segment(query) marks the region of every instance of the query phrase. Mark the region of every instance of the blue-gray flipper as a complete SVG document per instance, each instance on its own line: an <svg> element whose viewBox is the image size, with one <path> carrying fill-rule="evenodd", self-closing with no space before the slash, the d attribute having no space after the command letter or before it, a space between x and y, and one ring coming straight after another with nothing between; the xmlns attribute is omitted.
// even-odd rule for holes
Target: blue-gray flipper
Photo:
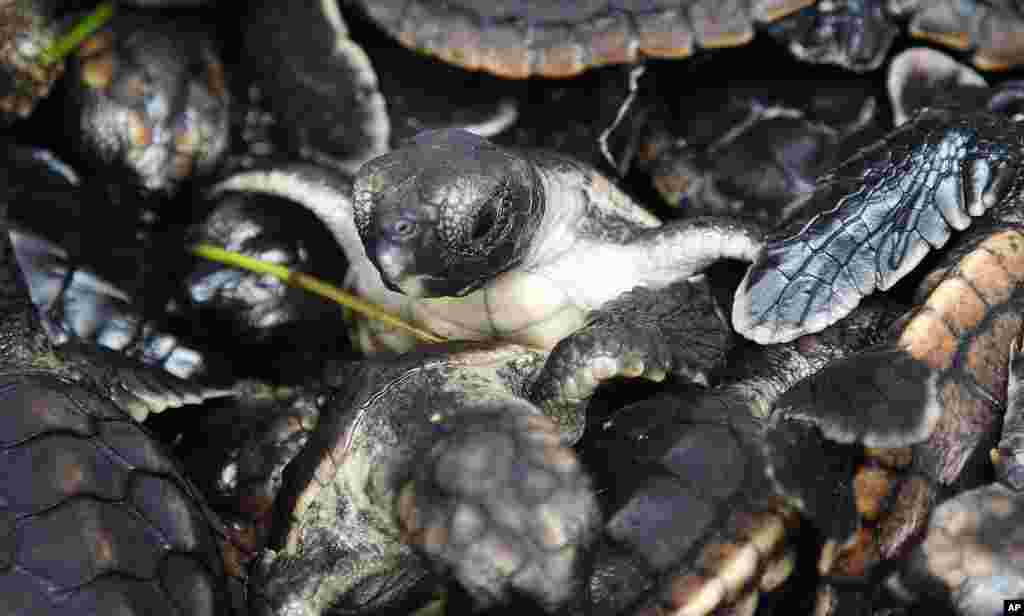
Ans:
<svg viewBox="0 0 1024 616"><path fill-rule="evenodd" d="M927 108L873 147L865 149L819 180L806 208L819 213L795 234L786 233L768 242L736 292L732 317L736 331L761 344L784 342L823 329L848 314L867 294L888 289L916 267L931 250L945 246L954 230L961 231L971 225L973 219L1002 204L1016 192L1021 151L1015 143L1024 137L1024 128L1006 118L984 111L965 111L952 108Z"/></svg>

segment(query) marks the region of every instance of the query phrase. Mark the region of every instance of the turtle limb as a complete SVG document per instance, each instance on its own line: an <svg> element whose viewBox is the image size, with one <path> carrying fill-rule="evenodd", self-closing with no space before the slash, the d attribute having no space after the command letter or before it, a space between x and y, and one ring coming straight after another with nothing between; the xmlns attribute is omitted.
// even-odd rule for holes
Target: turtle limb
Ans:
<svg viewBox="0 0 1024 616"><path fill-rule="evenodd" d="M730 345L731 331L720 312L705 277L675 283L661 289L638 287L609 303L589 316L586 324L555 347L533 387L532 398L560 427L566 442L575 442L581 436L585 423L586 405L600 384L616 377L641 377L661 382L669 373L707 386L709 373L721 364Z"/></svg>
<svg viewBox="0 0 1024 616"><path fill-rule="evenodd" d="M434 444L403 484L398 497L398 516L405 538L430 560L436 570L452 572L480 605L489 605L519 595L530 596L551 612L584 594L587 558L584 553L599 527L600 515L587 478L573 452L560 444L558 428L529 404L504 404L485 413L459 414L457 424L449 426L446 437Z"/></svg>
<svg viewBox="0 0 1024 616"><path fill-rule="evenodd" d="M161 369L140 364L137 360L126 357L112 350L76 341L72 341L55 350L64 372L74 380L87 382L110 397L113 402L137 421L144 421L150 413L160 413L167 409L201 403L208 399L235 395L234 389L212 387L179 378Z"/></svg>
<svg viewBox="0 0 1024 616"><path fill-rule="evenodd" d="M1007 408L1003 419L1002 436L996 448L992 451L991 455L999 481L1017 491L1024 491L1024 330L1021 335L1015 338L1011 347L1009 362L1007 397Z"/></svg>
<svg viewBox="0 0 1024 616"><path fill-rule="evenodd" d="M794 56L806 62L832 64L860 73L871 71L879 67L888 55L899 29L886 8L886 2L879 0L870 0L854 4L844 3L820 3L811 10L806 10L789 16L768 28L769 34L783 42Z"/></svg>
<svg viewBox="0 0 1024 616"><path fill-rule="evenodd" d="M1024 495L997 483L960 494L937 507L931 517L925 540L912 553L904 581L913 589L929 595L946 598L957 613L963 616L985 616L1002 613L1003 599L1024 596L1024 559L1020 556L1024 541Z"/></svg>
<svg viewBox="0 0 1024 616"><path fill-rule="evenodd" d="M912 270L931 250L943 247L954 230L962 230L991 208L1014 200L1021 152L1009 145L1020 138L1021 126L989 112L967 112L946 108L929 108L870 148L865 149L819 180L806 209L821 212L795 234L769 241L738 288L733 307L733 325L739 333L761 344L786 341L821 330L848 314L866 295L888 289Z"/></svg>
<svg viewBox="0 0 1024 616"><path fill-rule="evenodd" d="M916 47L905 50L892 59L886 77L886 86L889 99L893 109L894 123L898 126L907 122L916 110L930 105L954 93L960 93L969 88L979 90L987 87L987 82L981 75L969 67L958 62L952 57L940 51L925 47Z"/></svg>
<svg viewBox="0 0 1024 616"><path fill-rule="evenodd" d="M960 0L940 0L931 2L909 1L899 3L911 7L912 16L909 25L909 32L913 37L934 42L959 50L973 49L972 63L979 69L985 71L1007 70L1024 62L1024 51L1021 40L1024 29L1024 15L1010 3L979 4L971 10L965 10Z"/></svg>
<svg viewBox="0 0 1024 616"><path fill-rule="evenodd" d="M256 74L265 76L261 84L268 105L288 126L302 155L317 162L353 174L362 163L387 151L391 127L384 98L379 89L378 78L368 56L360 46L352 40L336 2L324 1L298 4L270 2L262 2L249 10L245 44L248 62L256 64Z"/></svg>

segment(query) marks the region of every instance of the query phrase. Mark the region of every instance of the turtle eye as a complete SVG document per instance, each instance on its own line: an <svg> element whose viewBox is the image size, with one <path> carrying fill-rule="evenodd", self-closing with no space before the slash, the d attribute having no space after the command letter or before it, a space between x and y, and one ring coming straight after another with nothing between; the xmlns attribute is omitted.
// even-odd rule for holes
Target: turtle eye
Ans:
<svg viewBox="0 0 1024 616"><path fill-rule="evenodd" d="M494 204L494 199L485 204L478 213L469 238L473 241L479 241L485 238L493 228L497 221L497 211L498 206Z"/></svg>
<svg viewBox="0 0 1024 616"><path fill-rule="evenodd" d="M418 226L416 222L404 218L396 221L390 226L389 232L392 237L396 239L403 240L413 237L418 232Z"/></svg>
<svg viewBox="0 0 1024 616"><path fill-rule="evenodd" d="M500 215L509 191L507 186L504 185L482 205L477 212L473 226L470 232L469 239L474 242L478 242L485 239L494 231L495 227L500 221Z"/></svg>

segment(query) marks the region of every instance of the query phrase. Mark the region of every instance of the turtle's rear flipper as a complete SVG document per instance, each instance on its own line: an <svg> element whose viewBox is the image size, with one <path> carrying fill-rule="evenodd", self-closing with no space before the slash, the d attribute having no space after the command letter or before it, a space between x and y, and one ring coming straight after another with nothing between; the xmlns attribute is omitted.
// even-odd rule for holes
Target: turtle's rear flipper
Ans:
<svg viewBox="0 0 1024 616"><path fill-rule="evenodd" d="M526 404L502 405L477 413L462 414L452 422L445 437L432 446L400 489L397 511L406 541L425 554L436 570L450 571L482 607L518 596L529 596L551 612L585 596L589 544L598 532L601 516L587 477L573 452L560 444L557 426Z"/></svg>
<svg viewBox="0 0 1024 616"><path fill-rule="evenodd" d="M794 235L783 235L767 243L736 291L732 320L738 333L762 344L785 342L823 329L850 313L862 298L878 290L887 290L912 270L932 250L946 245L953 231L966 229L975 217L1003 204L1013 194L1020 162L1020 150L1009 145L1021 138L1022 126L994 113L929 107L876 145L862 151L819 180L805 210L819 213Z"/></svg>
<svg viewBox="0 0 1024 616"><path fill-rule="evenodd" d="M819 427L827 438L840 443L862 443L871 447L900 447L924 441L931 433L942 412L936 389L937 373L926 364L894 346L882 346L833 362L817 373L803 380L780 397L776 407L785 416L813 423Z"/></svg>
<svg viewBox="0 0 1024 616"><path fill-rule="evenodd" d="M1024 491L1024 329L1020 335L1015 338L1011 347L1009 362L1007 396L1007 409L1004 416L1001 439L991 454L998 480L1016 491Z"/></svg>
<svg viewBox="0 0 1024 616"><path fill-rule="evenodd" d="M200 403L211 398L235 395L234 389L211 387L177 377L161 369L144 365L135 360L105 348L84 343L70 342L56 349L73 379L86 381L108 395L123 410L141 423L151 413L160 413L167 409Z"/></svg>
<svg viewBox="0 0 1024 616"><path fill-rule="evenodd" d="M582 434L587 404L600 383L616 377L643 377L660 382L670 373L701 384L707 384L709 372L720 365L731 345L732 334L714 299L708 284L704 277L678 282L657 291L639 286L591 314L586 324L555 347L533 389L531 398L562 427L564 439L573 443Z"/></svg>
<svg viewBox="0 0 1024 616"><path fill-rule="evenodd" d="M996 483L963 493L943 503L932 514L925 540L911 554L908 571L903 580L910 588L932 596L947 596L958 614L965 616L984 616L1003 613L1003 600L1024 597L1024 559L1020 556L1024 542L1024 496Z"/></svg>

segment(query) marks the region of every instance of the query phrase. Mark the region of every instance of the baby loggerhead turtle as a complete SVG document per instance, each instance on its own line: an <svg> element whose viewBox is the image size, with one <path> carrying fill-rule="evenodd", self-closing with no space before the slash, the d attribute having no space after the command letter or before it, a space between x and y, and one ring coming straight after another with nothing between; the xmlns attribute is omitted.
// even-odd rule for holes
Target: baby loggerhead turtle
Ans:
<svg viewBox="0 0 1024 616"><path fill-rule="evenodd" d="M16 261L6 222L8 203L0 200L0 336L4 341L0 369L3 473L0 479L3 567L0 571L0 611L11 614L125 613L221 615L234 613L234 584L225 569L228 550L218 521L205 507L199 495L153 438L132 420L163 408L197 403L210 396L228 393L204 388L98 348L74 344L53 348L41 326Z"/></svg>
<svg viewBox="0 0 1024 616"><path fill-rule="evenodd" d="M760 231L754 224L709 217L662 224L592 168L552 152L508 150L464 130L423 132L403 147L365 164L355 180L353 200L343 179L328 170L307 165L238 173L214 188L277 194L308 207L331 229L351 263L347 286L359 295L404 318L408 322L452 340L501 340L547 351L582 328L594 312L613 305L616 314L628 314L631 302L640 318L624 320L633 327L634 345L663 349L657 362L645 366L618 355L609 370L659 377L670 372L701 381L720 355L700 343L665 345L666 340L696 340L687 321L671 319L673 301L687 301L669 292L661 301L651 298L678 281L685 281L720 259L750 260L760 247ZM410 349L415 341L405 332L361 320L357 327L357 346L367 352ZM565 425L573 441L582 426Z"/></svg>

